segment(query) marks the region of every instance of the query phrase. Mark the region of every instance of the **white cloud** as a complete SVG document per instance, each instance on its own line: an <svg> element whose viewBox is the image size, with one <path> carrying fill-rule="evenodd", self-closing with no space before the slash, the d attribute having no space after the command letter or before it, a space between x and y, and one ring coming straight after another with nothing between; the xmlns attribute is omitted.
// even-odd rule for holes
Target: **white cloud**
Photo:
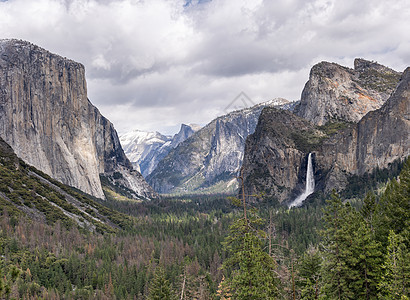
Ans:
<svg viewBox="0 0 410 300"><path fill-rule="evenodd" d="M309 72L311 66L322 59L352 66L355 56L378 61L401 71L408 65L410 49L410 5L407 0L390 2L378 0L249 0L230 0L192 1L188 6L184 0L43 0L11 0L0 3L0 38L23 38L51 51L85 64L90 99L121 131L132 127L148 130L170 131L178 128L180 122L205 123L220 113L239 92L244 91L257 102L277 97L283 97L293 100L298 99Z"/></svg>

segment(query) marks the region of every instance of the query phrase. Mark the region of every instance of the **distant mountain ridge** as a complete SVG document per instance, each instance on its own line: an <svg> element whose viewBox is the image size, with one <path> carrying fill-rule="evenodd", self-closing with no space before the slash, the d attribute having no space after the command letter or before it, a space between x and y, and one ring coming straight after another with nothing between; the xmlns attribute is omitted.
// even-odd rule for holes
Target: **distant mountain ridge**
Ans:
<svg viewBox="0 0 410 300"><path fill-rule="evenodd" d="M147 132L136 130L120 135L120 141L124 149L125 153L130 160L136 170L140 171L143 176L146 177L154 170L157 165L170 151L192 135L196 131L200 129L200 126L195 124L182 124L179 132L173 136L169 136L163 135L158 132Z"/></svg>
<svg viewBox="0 0 410 300"><path fill-rule="evenodd" d="M51 53L28 42L17 40L0 40L0 135L23 160L61 182L75 187L98 198L105 198L102 188L100 176L104 176L113 184L123 186L132 191L135 198L153 198L156 194L137 171L133 170L132 166L122 150L117 134L112 124L88 101L84 66L73 61Z"/></svg>
<svg viewBox="0 0 410 300"><path fill-rule="evenodd" d="M215 119L170 151L168 155L160 161L154 171L146 179L155 190L161 193L193 194L200 193L234 193L237 188L237 181L235 177L241 167L246 136L254 132L260 113L265 106L279 106L291 107L286 99L278 98L252 107L233 112Z"/></svg>
<svg viewBox="0 0 410 300"><path fill-rule="evenodd" d="M135 169L139 171L143 175L145 174L141 169L140 164L151 152L157 150L166 143L170 143L171 137L169 136L165 136L158 132L148 132L137 130L133 130L135 131L128 132L119 136L121 144L127 157L133 165Z"/></svg>

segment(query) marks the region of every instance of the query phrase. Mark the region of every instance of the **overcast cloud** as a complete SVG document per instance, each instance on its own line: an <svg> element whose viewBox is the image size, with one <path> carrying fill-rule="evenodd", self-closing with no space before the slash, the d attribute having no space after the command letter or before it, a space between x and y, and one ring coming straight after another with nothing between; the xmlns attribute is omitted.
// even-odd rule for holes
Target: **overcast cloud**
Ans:
<svg viewBox="0 0 410 300"><path fill-rule="evenodd" d="M408 0L387 1L383 0L223 0L60 0L0 0L0 38L17 38L27 40L53 52L85 64L90 99L120 132L136 129L174 133L181 123L197 123L204 124L223 113L225 107L243 90L255 103L281 97L291 100L298 100L311 67L323 59L352 67L354 58L359 57L377 61L400 71L410 65L410 5Z"/></svg>

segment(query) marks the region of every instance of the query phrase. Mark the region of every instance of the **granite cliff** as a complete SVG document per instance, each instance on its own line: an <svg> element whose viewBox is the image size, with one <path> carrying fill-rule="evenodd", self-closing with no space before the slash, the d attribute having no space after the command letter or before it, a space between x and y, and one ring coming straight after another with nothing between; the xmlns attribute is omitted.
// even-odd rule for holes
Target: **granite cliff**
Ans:
<svg viewBox="0 0 410 300"><path fill-rule="evenodd" d="M370 111L380 108L388 98L394 90L399 80L401 74L389 68L376 63L361 59L355 59L354 64L354 69L347 68L334 63L322 62L314 66L311 70L309 78L302 92L300 104L296 106L294 111L297 115L306 119L317 125L323 125L330 121L340 121L357 122Z"/></svg>
<svg viewBox="0 0 410 300"><path fill-rule="evenodd" d="M370 112L357 123L352 125L331 138L324 141L320 149L315 153L317 169L322 170L325 175L324 179L324 189L327 192L335 188L339 191L345 185L349 174L360 175L371 172L375 168L381 169L386 168L397 159L404 159L410 155L410 68L407 68L402 75L400 82L393 94L380 109Z"/></svg>
<svg viewBox="0 0 410 300"><path fill-rule="evenodd" d="M244 173L246 194L252 194L264 192L266 196L280 202L286 202L291 200L302 191L306 177L306 165L308 153L313 153L314 175L318 189L328 192L334 189L341 191L347 186L349 176L356 175L360 176L377 168L388 168L391 163L398 159L404 159L410 155L410 141L409 137L410 127L410 70L408 67L403 74L399 83L392 94L379 109L369 112L355 124L352 118L344 118L352 122L336 121L328 122L323 126L316 125L319 119L303 118L285 111L266 108L262 111L255 133L249 136L246 142L243 167ZM333 93L333 98L328 98L327 82L316 82L316 88L311 81L312 89L324 92L325 96L318 94L316 108L325 109L331 101L340 101ZM383 75L381 79L373 78L373 82L383 82ZM355 107L356 103L351 103L351 107ZM346 113L351 108L345 108ZM317 115L324 116L326 112ZM325 88L320 88L323 83ZM332 71L335 66L331 65ZM380 90L385 88L381 85Z"/></svg>
<svg viewBox="0 0 410 300"><path fill-rule="evenodd" d="M154 171L146 179L155 190L161 193L233 193L237 188L236 176L242 163L245 140L248 135L254 132L260 114L264 106L286 105L288 101L284 99L276 99L269 102L257 105L253 107L233 112L215 119L181 143L162 160L158 164Z"/></svg>
<svg viewBox="0 0 410 300"><path fill-rule="evenodd" d="M245 187L245 194L252 195L263 193L265 198L273 198L277 201L282 202L288 199L291 194L302 189L301 179L307 171L303 168L306 154L327 135L308 121L295 115L288 111L267 107L261 113L255 132L247 138L245 148L243 163L243 172Z"/></svg>
<svg viewBox="0 0 410 300"><path fill-rule="evenodd" d="M115 232L116 229L129 227L131 220L126 216L102 205L97 202L91 197L77 191L71 187L65 185L52 178L21 160L14 152L12 148L0 137L0 205L5 214L15 217L20 217L25 216L25 222L29 219L44 222L51 225L59 222L61 226L69 228L75 225L89 231L106 232Z"/></svg>
<svg viewBox="0 0 410 300"><path fill-rule="evenodd" d="M63 183L77 188L96 197L104 198L100 179L100 175L107 177L113 182L134 191L136 197L151 197L156 195L139 173L133 170L121 147L117 134L112 124L88 101L84 66L71 60L56 55L28 42L16 40L0 40L0 135L23 160Z"/></svg>

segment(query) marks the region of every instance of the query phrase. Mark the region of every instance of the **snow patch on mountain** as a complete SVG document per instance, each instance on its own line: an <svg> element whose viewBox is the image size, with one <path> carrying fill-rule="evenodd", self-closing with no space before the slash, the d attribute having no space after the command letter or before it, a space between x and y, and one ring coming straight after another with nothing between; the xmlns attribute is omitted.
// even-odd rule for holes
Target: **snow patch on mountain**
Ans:
<svg viewBox="0 0 410 300"><path fill-rule="evenodd" d="M201 128L201 126L196 124L182 124L179 132L173 136L163 135L158 132L148 132L136 130L120 135L120 141L126 155L133 165L135 169L141 172L144 177L148 176L155 168L160 160L162 160L172 149L177 147L182 142L189 138L193 133Z"/></svg>

